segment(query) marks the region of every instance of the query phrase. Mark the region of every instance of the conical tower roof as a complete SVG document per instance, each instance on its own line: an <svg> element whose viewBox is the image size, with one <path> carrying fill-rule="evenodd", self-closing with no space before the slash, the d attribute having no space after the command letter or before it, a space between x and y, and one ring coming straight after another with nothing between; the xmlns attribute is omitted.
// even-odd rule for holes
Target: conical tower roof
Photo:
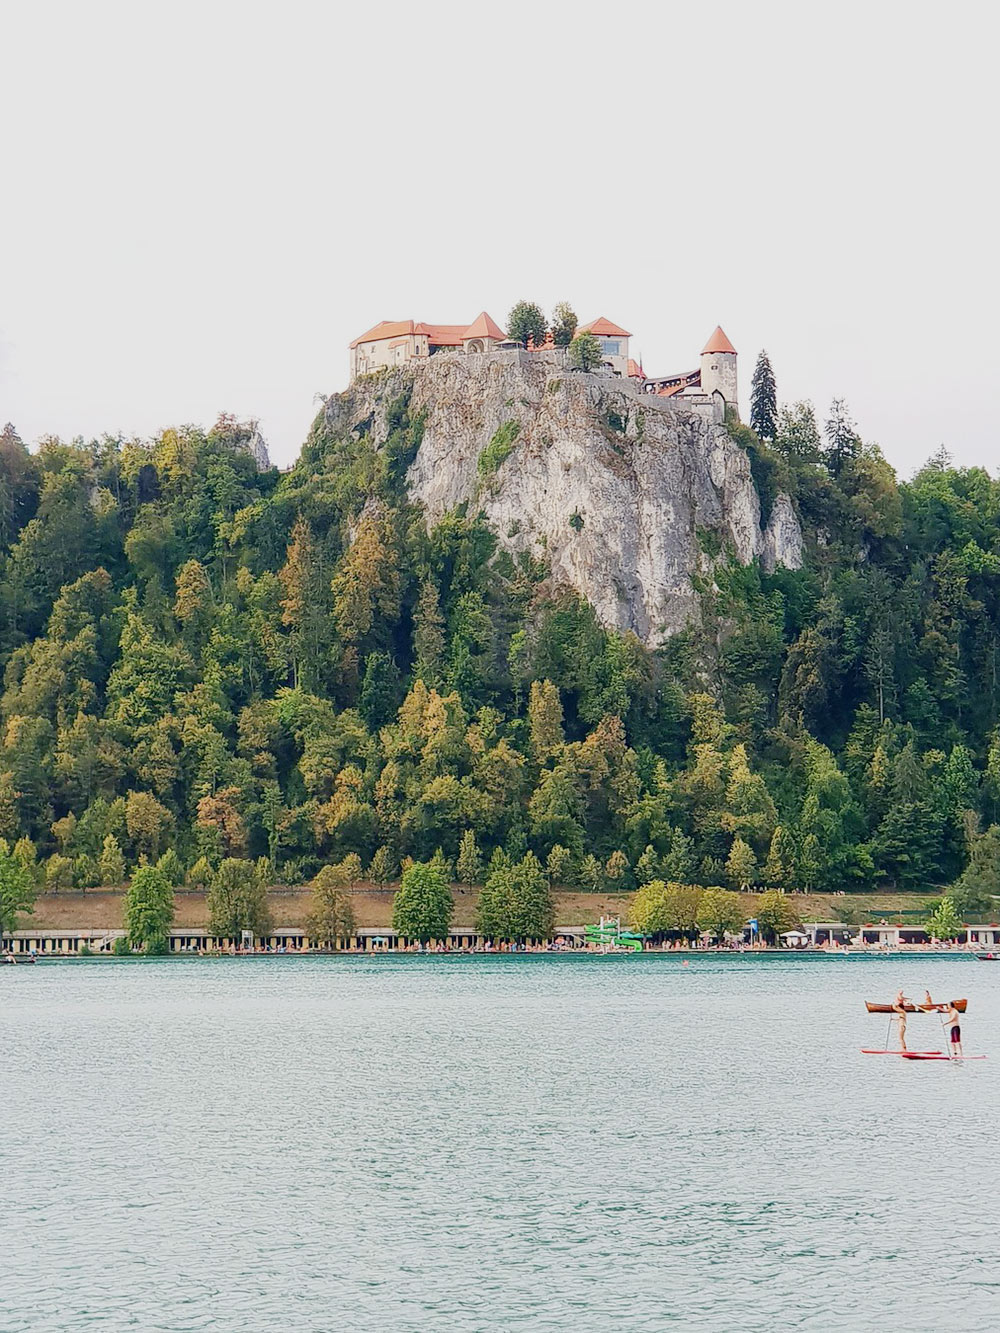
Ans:
<svg viewBox="0 0 1000 1333"><path fill-rule="evenodd" d="M486 312L481 312L477 318L467 329L465 333L465 339L481 338L502 341L507 337L503 332Z"/></svg>
<svg viewBox="0 0 1000 1333"><path fill-rule="evenodd" d="M736 355L736 350L720 326L717 326L710 338L702 350L702 355L724 353Z"/></svg>

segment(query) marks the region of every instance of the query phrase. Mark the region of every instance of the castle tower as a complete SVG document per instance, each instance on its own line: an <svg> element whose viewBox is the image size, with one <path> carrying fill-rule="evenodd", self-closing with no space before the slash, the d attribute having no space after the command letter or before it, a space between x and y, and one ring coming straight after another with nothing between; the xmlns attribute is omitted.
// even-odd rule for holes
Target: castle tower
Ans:
<svg viewBox="0 0 1000 1333"><path fill-rule="evenodd" d="M722 329L718 325L701 352L700 363L701 392L710 396L714 393L720 393L726 405L738 411L737 352Z"/></svg>

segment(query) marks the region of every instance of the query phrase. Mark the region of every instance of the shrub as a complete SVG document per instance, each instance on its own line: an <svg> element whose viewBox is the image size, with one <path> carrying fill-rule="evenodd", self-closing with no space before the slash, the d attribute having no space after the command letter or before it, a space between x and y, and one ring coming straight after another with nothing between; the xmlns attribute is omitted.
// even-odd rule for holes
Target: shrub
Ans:
<svg viewBox="0 0 1000 1333"><path fill-rule="evenodd" d="M515 443L520 432L520 423L512 419L501 424L479 456L477 467L480 476L485 479L494 475L513 450Z"/></svg>

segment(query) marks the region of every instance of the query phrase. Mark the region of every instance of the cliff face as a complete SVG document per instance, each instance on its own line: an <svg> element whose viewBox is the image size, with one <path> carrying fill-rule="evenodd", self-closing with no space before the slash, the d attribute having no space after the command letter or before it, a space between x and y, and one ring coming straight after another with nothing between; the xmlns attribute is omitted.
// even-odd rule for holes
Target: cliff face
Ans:
<svg viewBox="0 0 1000 1333"><path fill-rule="evenodd" d="M712 565L705 551L729 546L744 564L763 554L768 564L801 564L801 535L788 497L779 497L766 534L761 531L759 501L746 455L722 428L665 400L642 396L619 380L571 372L547 358L513 352L483 356L439 355L429 362L362 379L327 405L327 419L339 432L367 421L375 443L385 438L385 408L402 393L410 392L410 412L427 411L423 441L407 476L410 493L425 506L429 524L462 502L483 511L504 546L548 560L554 582L568 584L591 602L605 626L632 631L655 647L699 614L691 575Z"/></svg>

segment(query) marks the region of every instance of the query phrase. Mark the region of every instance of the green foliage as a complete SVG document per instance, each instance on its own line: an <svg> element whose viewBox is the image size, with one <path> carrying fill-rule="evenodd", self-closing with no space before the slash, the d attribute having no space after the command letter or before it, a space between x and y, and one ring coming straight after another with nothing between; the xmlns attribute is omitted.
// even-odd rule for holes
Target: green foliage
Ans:
<svg viewBox="0 0 1000 1333"><path fill-rule="evenodd" d="M130 948L152 954L166 952L170 927L174 918L174 904L173 887L167 876L160 868L146 865L136 870L125 896L123 912L124 923Z"/></svg>
<svg viewBox="0 0 1000 1333"><path fill-rule="evenodd" d="M311 883L323 866L357 855L378 884L392 881L402 859L458 861L466 875L469 849L495 869L498 848L519 864L530 847L551 881L594 887L728 882L751 882L824 890L950 885L961 911L990 911L996 889L1000 816L1000 487L983 468L956 468L944 452L901 484L873 444L864 443L842 404L833 404L823 437L808 402L780 410L773 434L729 421L733 441L746 451L766 519L779 494L788 494L804 531L803 569L742 567L714 528L700 531L699 618L656 651L601 626L591 605L551 584L544 563L505 549L480 512L445 513L430 531L408 496L405 477L425 430L403 372L367 381L364 420L350 395L331 400L317 418L299 461L287 474L259 473L245 449L250 425L223 417L211 431L169 429L151 441L46 442L31 456L11 427L0 434L0 831L30 882L65 888L124 884L127 865L162 865L169 879L209 889L226 858L283 883ZM520 437L511 418L482 454L488 478ZM597 428L621 448L625 419L599 410Z"/></svg>
<svg viewBox="0 0 1000 1333"><path fill-rule="evenodd" d="M792 899L776 890L768 890L756 901L754 914L764 937L774 942L783 933L802 925L797 908Z"/></svg>
<svg viewBox="0 0 1000 1333"><path fill-rule="evenodd" d="M389 846L381 846L375 851L369 870L369 874L372 881L382 887L395 879L399 870L398 864Z"/></svg>
<svg viewBox="0 0 1000 1333"><path fill-rule="evenodd" d="M520 423L514 419L509 419L500 425L480 454L477 463L477 469L480 477L485 479L493 476L512 452L520 431Z"/></svg>
<svg viewBox="0 0 1000 1333"><path fill-rule="evenodd" d="M954 901L946 895L940 901L935 909L927 918L925 924L927 932L934 938L941 940L953 940L961 933L963 926L962 919L957 910Z"/></svg>
<svg viewBox="0 0 1000 1333"><path fill-rule="evenodd" d="M456 867L457 878L460 883L469 886L480 884L483 876L484 866L476 840L475 834L472 829L468 829L462 836L459 847L459 851Z"/></svg>
<svg viewBox="0 0 1000 1333"><path fill-rule="evenodd" d="M127 936L119 936L113 942L111 952L115 957L131 956L132 949Z"/></svg>
<svg viewBox="0 0 1000 1333"><path fill-rule="evenodd" d="M741 931L745 924L747 918L740 895L717 887L705 888L699 903L696 920L699 928L711 932L717 939L721 939L727 933L736 933Z"/></svg>
<svg viewBox="0 0 1000 1333"><path fill-rule="evenodd" d="M546 339L547 327L544 315L537 304L520 300L512 309L508 318L507 335L510 340L520 343L526 349L531 343L539 347Z"/></svg>
<svg viewBox="0 0 1000 1333"><path fill-rule="evenodd" d="M267 883L258 866L250 860L238 858L225 858L215 873L207 890L206 901L212 934L219 939L229 939L239 942L243 931L250 931L255 938L265 936L270 928L270 914L267 896Z"/></svg>
<svg viewBox="0 0 1000 1333"><path fill-rule="evenodd" d="M775 379L772 367L766 351L762 350L758 357L753 376L751 388L751 411L750 426L761 440L773 441L777 434L777 396Z"/></svg>
<svg viewBox="0 0 1000 1333"><path fill-rule="evenodd" d="M654 880L638 888L629 906L629 920L634 929L646 934L684 933L690 935L697 929L699 913L705 892L701 886Z"/></svg>
<svg viewBox="0 0 1000 1333"><path fill-rule="evenodd" d="M481 934L493 939L509 941L544 940L551 936L554 924L554 903L549 880L535 856L529 852L517 864L502 866L491 871L481 892L477 912L477 928Z"/></svg>
<svg viewBox="0 0 1000 1333"><path fill-rule="evenodd" d="M338 941L347 940L355 931L355 921L350 889L361 878L362 870L360 859L356 853L351 853L340 862L323 867L313 881L313 892L308 927L310 937L327 947L333 947Z"/></svg>
<svg viewBox="0 0 1000 1333"><path fill-rule="evenodd" d="M567 347L572 343L576 330L578 322L577 316L567 302L560 302L554 307L552 315L552 337L555 347Z"/></svg>
<svg viewBox="0 0 1000 1333"><path fill-rule="evenodd" d="M17 929L17 920L20 913L32 913L36 894L36 888L33 877L21 858L12 853L6 840L0 839L0 932Z"/></svg>
<svg viewBox="0 0 1000 1333"><path fill-rule="evenodd" d="M603 351L599 339L591 333L581 333L574 337L569 346L569 363L572 368L585 372L591 372L601 364L603 359Z"/></svg>
<svg viewBox="0 0 1000 1333"><path fill-rule="evenodd" d="M449 933L454 907L448 877L442 864L431 861L426 863L415 862L406 868L393 902L392 925L401 937L418 940L425 945L428 941L445 939Z"/></svg>
<svg viewBox="0 0 1000 1333"><path fill-rule="evenodd" d="M182 885L184 881L184 868L179 856L174 848L168 848L166 852L160 857L156 864L156 868L164 874L172 888L176 888Z"/></svg>

